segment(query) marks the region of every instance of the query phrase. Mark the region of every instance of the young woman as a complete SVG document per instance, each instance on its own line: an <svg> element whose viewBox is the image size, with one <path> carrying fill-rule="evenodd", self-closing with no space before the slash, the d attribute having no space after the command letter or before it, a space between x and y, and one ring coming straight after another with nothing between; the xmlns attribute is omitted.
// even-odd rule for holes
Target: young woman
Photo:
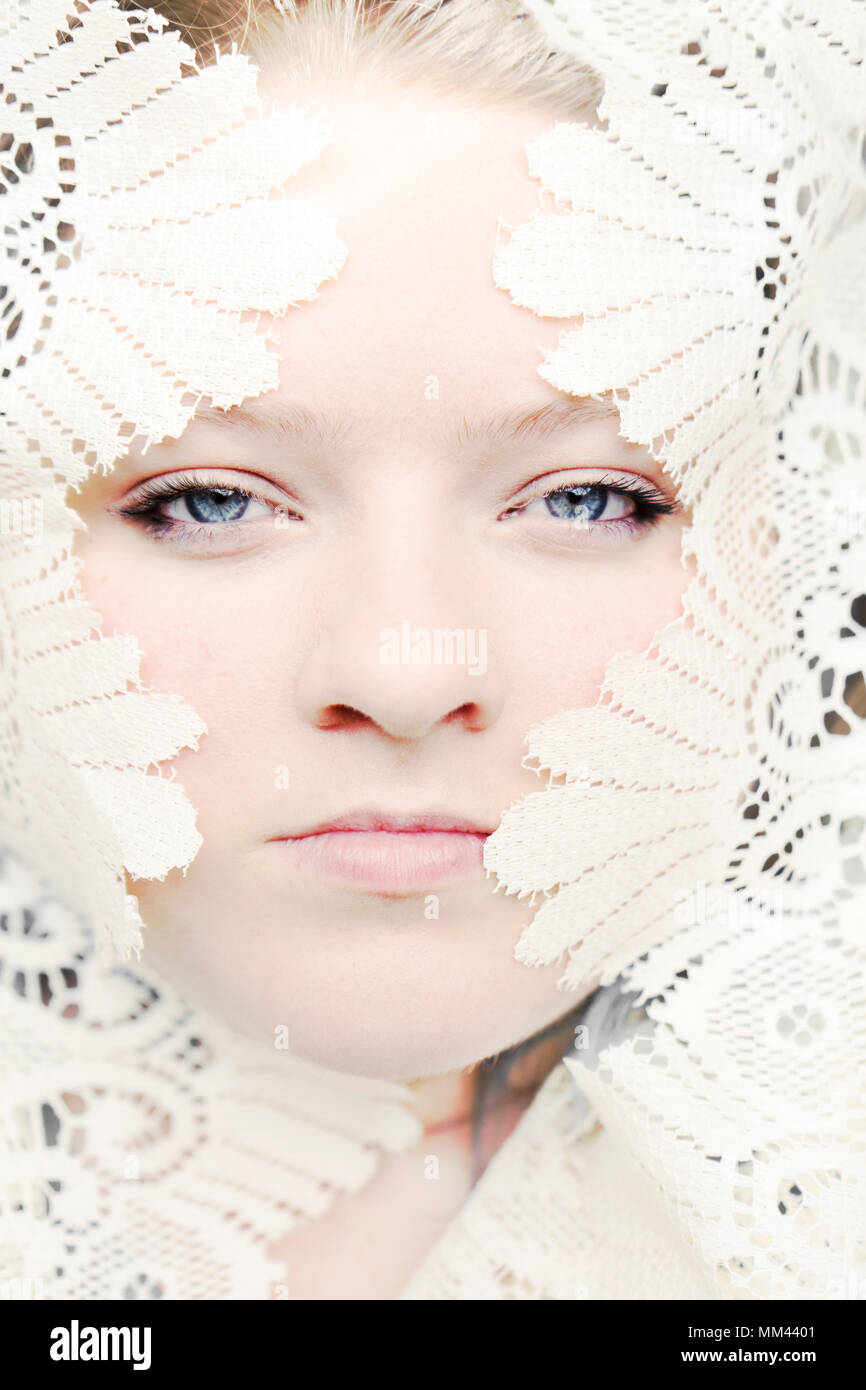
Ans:
<svg viewBox="0 0 866 1390"><path fill-rule="evenodd" d="M708 199L699 166L682 217L681 282L651 259L677 239L654 228L651 190L639 225L626 181L612 189L629 206L602 208L606 189L590 159L606 136L601 79L561 30L555 47L538 17L499 0L442 3L166 4L154 6L209 63L237 42L256 61L259 96L322 123L328 145L253 206L233 256L252 265L268 240L274 197L305 198L330 220L348 251L338 271L280 313L259 314L278 366L278 383L227 407L202 398L176 433L135 435L107 473L93 472L75 492L81 584L107 635L136 638L144 689L183 697L207 732L166 766L194 807L202 845L187 869L129 880L146 926L137 989L151 988L156 1009L195 1010L179 1059L204 1070L210 1110L167 1101L157 1132L178 1148L211 1213L242 1207L261 1264L244 1273L243 1240L221 1259L235 1268L215 1296L314 1298L615 1297L702 1297L753 1277L756 1247L716 1252L627 1165L629 1117L603 1127L561 1059L576 1050L591 1073L614 1035L638 1058L654 1032L637 962L691 925L705 929L701 948L750 935L773 901L747 892L751 919L695 907L711 871L730 886L732 852L712 814L743 818L745 785L731 729L749 700L756 649L744 591L712 589L685 532L694 504L721 519L745 465L729 381L753 382L761 324L731 313L744 368L714 377L706 343L726 345L718 315L755 269L748 231L742 265L720 269L694 231ZM562 386L563 338L627 311L603 298L608 279L629 286L636 268L620 259L637 225L654 271L655 297L634 293L624 333L635 382L660 369L704 372L701 401L721 395L733 464L721 484L689 412L688 396L635 422L640 396L604 346ZM161 1166L132 1172L132 1206L165 1224L158 1254L141 1255L143 1286L174 1298L209 1296L177 1271L202 1236ZM586 162L568 170L598 221L540 193L546 137L562 122L587 132ZM610 675L638 661L667 676L677 709L647 680L643 706L617 703ZM247 1146L236 1132L221 1151L219 1106L242 1093L244 1074L259 1076ZM725 1101L715 1134L734 1166L756 1160ZM697 949L693 939L654 967L686 979ZM546 729L569 735L567 756L538 753ZM710 664L690 673L687 643L701 637ZM340 1174L349 1129L365 1158ZM522 243L522 228L543 228L553 239ZM663 94L645 83L646 121ZM612 983L634 963L633 992ZM231 1146L242 1168L231 1202ZM545 274L560 296L532 295ZM677 1064L656 1045L656 1073ZM523 763L530 729L536 766ZM593 891L569 897L570 878ZM98 988L118 988L113 967Z"/></svg>

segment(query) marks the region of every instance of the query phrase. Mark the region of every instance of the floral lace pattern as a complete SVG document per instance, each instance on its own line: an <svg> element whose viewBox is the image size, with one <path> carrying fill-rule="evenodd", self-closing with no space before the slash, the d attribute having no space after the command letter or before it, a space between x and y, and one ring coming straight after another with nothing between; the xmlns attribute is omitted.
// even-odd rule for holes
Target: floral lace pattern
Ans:
<svg viewBox="0 0 866 1390"><path fill-rule="evenodd" d="M190 861L200 844L193 811L178 784L156 767L205 732L201 719L175 697L143 690L139 683L140 652L130 638L99 638L99 618L80 596L70 552L78 520L65 504L66 491L96 469L108 471L136 437L144 445L181 434L202 398L223 409L278 385L278 360L259 319L315 297L320 283L338 272L347 252L327 214L282 186L321 151L328 139L317 118L259 100L256 67L237 53L204 68L163 18L144 11L121 12L113 2L3 1L0 81L4 87L3 184L9 283L0 305L4 411L0 424L4 492L2 753L4 838L25 853L35 844L67 899L78 904L124 955L141 948L140 922L119 870L154 879ZM254 218L258 256L236 256Z"/></svg>
<svg viewBox="0 0 866 1390"><path fill-rule="evenodd" d="M614 390L626 438L653 448L692 510L683 552L695 565L681 618L659 633L647 653L620 655L610 664L597 708L565 714L530 732L528 757L552 785L513 808L489 843L486 861L513 893L546 895L517 951L528 964L566 959L565 982L573 987L598 969L605 983L620 976L655 1025L650 1035L612 1044L592 1071L579 1052L567 1063L607 1128L616 1128L719 1284L763 1297L836 1297L853 1282L866 1297L866 1186L862 1179L866 1101L863 905L866 784L864 382L864 33L857 5L688 6L687 30L679 7L531 3L557 42L578 47L606 78L598 128L559 123L530 146L528 163L552 202L496 249L495 276L517 303L560 318L583 315L539 368L544 379L574 395Z"/></svg>
<svg viewBox="0 0 866 1390"><path fill-rule="evenodd" d="M145 1298L224 1299L279 1297L287 1269L265 1253L276 1237L323 1213L339 1193L356 1191L370 1180L385 1152L399 1152L417 1139L420 1128L403 1086L325 1072L276 1047L241 1039L186 1002L153 970L103 962L92 929L74 916L11 854L0 862L0 1053L3 1057L0 1118L0 1293L56 1300Z"/></svg>

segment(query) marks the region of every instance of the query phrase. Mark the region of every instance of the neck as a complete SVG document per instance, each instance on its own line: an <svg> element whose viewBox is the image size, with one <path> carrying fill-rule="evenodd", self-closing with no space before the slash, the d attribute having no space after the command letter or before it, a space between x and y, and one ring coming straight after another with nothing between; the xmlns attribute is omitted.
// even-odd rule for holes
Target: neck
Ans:
<svg viewBox="0 0 866 1390"><path fill-rule="evenodd" d="M412 1094L417 1114L427 1135L449 1132L470 1150L476 1137L480 1139L476 1155L478 1174L512 1131L547 1077L568 1049L573 1037L573 1008L565 1017L507 1051L455 1072L410 1080L407 1084Z"/></svg>

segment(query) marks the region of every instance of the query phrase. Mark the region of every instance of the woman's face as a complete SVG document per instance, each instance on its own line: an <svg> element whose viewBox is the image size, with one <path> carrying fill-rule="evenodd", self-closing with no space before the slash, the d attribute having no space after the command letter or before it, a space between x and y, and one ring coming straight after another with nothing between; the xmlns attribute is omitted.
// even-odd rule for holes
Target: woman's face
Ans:
<svg viewBox="0 0 866 1390"><path fill-rule="evenodd" d="M552 114L516 108L475 111L431 96L321 92L308 94L331 124L333 143L291 186L331 210L350 254L337 279L275 323L282 359L280 388L227 413L203 409L180 438L124 458L110 477L94 480L78 502L90 530L81 544L84 588L110 632L134 633L143 649L145 683L183 696L205 720L209 734L172 764L196 808L204 845L186 874L134 884L146 923L145 951L195 995L270 1044L284 1027L292 1050L339 1070L404 1078L457 1069L523 1039L574 1007L580 996L556 990L561 967L527 968L512 956L533 909L499 892L482 867L483 842L511 803L544 784L521 764L528 727L566 709L594 704L608 659L623 649L639 650L675 615L689 574L680 561L681 514L652 511L677 499L649 452L620 439L616 414L561 394L538 377L536 365L568 325L514 306L490 272L499 217L512 226L539 208L538 186L526 173L525 142L552 124Z"/></svg>

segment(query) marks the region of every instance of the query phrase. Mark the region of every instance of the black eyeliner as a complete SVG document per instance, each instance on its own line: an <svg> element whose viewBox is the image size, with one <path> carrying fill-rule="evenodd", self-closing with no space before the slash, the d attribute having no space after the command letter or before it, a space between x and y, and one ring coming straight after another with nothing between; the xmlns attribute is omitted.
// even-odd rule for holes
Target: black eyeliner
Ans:
<svg viewBox="0 0 866 1390"><path fill-rule="evenodd" d="M532 500L541 500L564 493L580 493L602 487L615 494L632 496L641 504L641 512L638 519L649 520L653 518L678 513L682 508L678 500L669 498L651 484L636 478L630 481L605 482L600 479L587 484L560 485L547 490Z"/></svg>

